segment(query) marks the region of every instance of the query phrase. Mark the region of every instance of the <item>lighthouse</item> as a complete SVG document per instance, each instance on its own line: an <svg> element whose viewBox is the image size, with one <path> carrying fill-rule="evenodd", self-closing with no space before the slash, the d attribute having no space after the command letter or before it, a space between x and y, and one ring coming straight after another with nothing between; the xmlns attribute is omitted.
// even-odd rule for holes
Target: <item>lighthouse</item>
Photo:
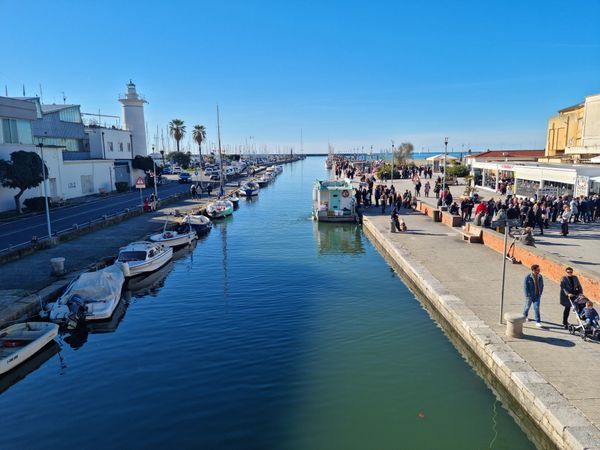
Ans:
<svg viewBox="0 0 600 450"><path fill-rule="evenodd" d="M134 157L138 155L147 156L146 136L144 112L144 104L148 102L137 93L135 84L130 80L127 86L127 92L124 97L120 96L119 101L122 105L122 113L124 125L127 130L131 132L132 148Z"/></svg>

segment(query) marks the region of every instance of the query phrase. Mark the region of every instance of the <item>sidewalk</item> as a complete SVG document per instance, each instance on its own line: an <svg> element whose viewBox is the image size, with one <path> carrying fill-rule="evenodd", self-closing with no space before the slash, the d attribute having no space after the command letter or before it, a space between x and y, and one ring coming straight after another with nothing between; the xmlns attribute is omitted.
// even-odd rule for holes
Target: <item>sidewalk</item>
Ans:
<svg viewBox="0 0 600 450"><path fill-rule="evenodd" d="M534 235L536 247L552 254L564 260L566 265L575 264L581 264L587 271L594 272L600 279L600 232L600 222L569 224L570 234L566 237L560 236L560 223L551 223L550 228L544 231L544 236L539 236L539 228L534 229ZM414 189L412 180L393 180L397 192L403 192L408 188L414 195ZM460 198L464 193L465 185L449 186L453 197L460 206ZM486 201L491 198L504 200L506 197L479 188L478 193ZM432 189L428 198L423 195L425 189L421 188L421 196L417 198L433 206L437 206L437 201ZM433 187L438 174L434 174L432 181L427 179ZM422 179L424 185L426 180Z"/></svg>
<svg viewBox="0 0 600 450"><path fill-rule="evenodd" d="M581 412L595 427L593 448L600 446L600 343L583 341L578 337L570 335L561 325L563 308L559 304L559 286L546 278L541 304L541 312L544 329L537 329L532 322L525 324L524 331L527 336L523 339L507 338L504 334L506 325L499 325L502 256L485 246L463 242L454 230L419 213L409 213L405 210L400 211L408 226L408 233L390 233L389 212L382 216L380 208L365 208L365 229L372 229L402 257L415 261L433 276L433 285L448 291L449 296L454 296L466 306L455 308L463 317L466 328L481 321L496 334L486 345L493 344L498 338L534 369L541 377L540 383L545 380L559 392L555 395L541 393L537 400L551 412L561 426L577 426L586 424L577 411ZM529 269L520 265L507 264L504 304L504 312L523 312L523 280ZM572 408L558 407L563 398ZM441 302L453 302L443 294ZM404 183L396 181L397 190Z"/></svg>

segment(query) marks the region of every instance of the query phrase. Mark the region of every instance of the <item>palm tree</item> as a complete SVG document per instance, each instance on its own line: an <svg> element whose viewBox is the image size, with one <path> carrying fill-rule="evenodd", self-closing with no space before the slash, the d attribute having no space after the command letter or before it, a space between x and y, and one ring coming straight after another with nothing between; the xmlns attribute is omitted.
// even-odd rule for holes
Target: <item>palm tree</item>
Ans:
<svg viewBox="0 0 600 450"><path fill-rule="evenodd" d="M192 136L196 143L198 144L199 148L199 152L200 162L203 167L203 163L201 151L201 146L202 142L206 139L206 130L204 126L202 125L195 125L192 134Z"/></svg>
<svg viewBox="0 0 600 450"><path fill-rule="evenodd" d="M180 142L184 137L186 132L186 128L183 121L179 119L173 119L169 124L169 132L176 141L177 148L177 152L180 152Z"/></svg>

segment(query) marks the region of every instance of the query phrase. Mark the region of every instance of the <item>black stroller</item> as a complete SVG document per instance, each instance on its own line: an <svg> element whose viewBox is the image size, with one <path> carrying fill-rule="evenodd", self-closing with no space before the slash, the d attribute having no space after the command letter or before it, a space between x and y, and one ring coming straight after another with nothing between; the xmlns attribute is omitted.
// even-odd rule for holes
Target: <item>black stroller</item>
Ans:
<svg viewBox="0 0 600 450"><path fill-rule="evenodd" d="M580 316L582 310L587 300L586 296L580 295L573 300L569 298L572 309L575 313L577 318L577 325L570 324L568 327L568 331L573 335L578 335L585 341L589 337L600 340L600 327L583 323L583 322Z"/></svg>

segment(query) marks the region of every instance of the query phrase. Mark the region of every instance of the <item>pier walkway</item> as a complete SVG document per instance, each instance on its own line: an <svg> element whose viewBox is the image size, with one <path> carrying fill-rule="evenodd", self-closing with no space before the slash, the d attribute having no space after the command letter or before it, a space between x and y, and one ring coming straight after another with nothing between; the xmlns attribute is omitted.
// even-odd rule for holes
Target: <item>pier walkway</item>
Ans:
<svg viewBox="0 0 600 450"><path fill-rule="evenodd" d="M373 206L365 209L365 232L376 235L393 258L395 252L402 259L416 262L425 274L413 274L418 278L423 277L441 292L463 302L464 306L456 309L464 314L464 320L473 323L482 322L496 334L490 338L488 350L492 355L494 345L505 344L538 374L529 372L524 383L538 388L534 399L542 411L547 411L543 419L557 429L570 431L564 441L574 440L571 448L600 448L600 342L585 342L579 337L570 335L561 325L563 308L559 303L559 286L546 277L541 304L542 329L536 328L534 321L524 324L525 339L509 338L505 336L505 325L499 324L502 255L482 245L470 245L462 241L456 230L434 221L427 216L404 209L400 212L408 227L407 233L390 233L389 206L386 214L381 214L381 209ZM523 312L523 281L530 268L507 263L504 312ZM397 191L413 187L411 181L395 181ZM591 258L592 251L588 247L586 254Z"/></svg>

